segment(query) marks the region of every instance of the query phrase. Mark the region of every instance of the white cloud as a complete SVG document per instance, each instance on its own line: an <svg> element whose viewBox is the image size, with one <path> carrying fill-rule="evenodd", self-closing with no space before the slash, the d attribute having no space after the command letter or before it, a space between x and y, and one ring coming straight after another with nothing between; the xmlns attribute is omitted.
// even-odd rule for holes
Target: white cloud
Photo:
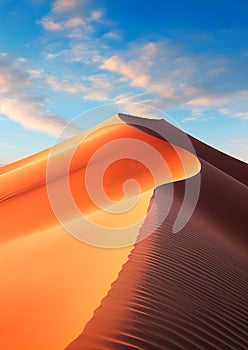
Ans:
<svg viewBox="0 0 248 350"><path fill-rule="evenodd" d="M56 22L52 19L49 17L46 17L42 18L40 22L45 30L50 31L61 31L62 29L62 25L60 23Z"/></svg>
<svg viewBox="0 0 248 350"><path fill-rule="evenodd" d="M80 26L85 26L85 22L82 17L78 16L74 16L76 17L72 17L64 22L65 27L66 27L70 28Z"/></svg>
<svg viewBox="0 0 248 350"><path fill-rule="evenodd" d="M236 99L236 104L234 103L232 99L231 100L231 104L229 101L228 108L221 108L219 111L219 113L230 118L238 118L245 121L248 120L248 110L247 101L246 99L242 100L243 99L237 99L237 96Z"/></svg>
<svg viewBox="0 0 248 350"><path fill-rule="evenodd" d="M41 77L43 73L44 73L42 69L29 69L28 72L32 78L37 78Z"/></svg>
<svg viewBox="0 0 248 350"><path fill-rule="evenodd" d="M65 120L57 116L47 112L45 106L45 100L34 93L34 88L35 88L33 80L38 71L33 71L27 68L27 69L16 64L16 60L11 59L11 57L4 55L0 60L0 112L12 120L20 124L27 129L43 132L50 135L56 136L67 124ZM68 132L68 137L80 132L80 130L76 127L72 126ZM40 70L38 74L42 74Z"/></svg>
<svg viewBox="0 0 248 350"><path fill-rule="evenodd" d="M244 112L238 112L236 115L237 117L244 120L248 120L248 111Z"/></svg>
<svg viewBox="0 0 248 350"><path fill-rule="evenodd" d="M150 96L150 101L154 101L160 98L160 105L162 109L169 108L187 109L191 111L190 117L184 119L184 121L190 121L207 120L209 114L214 111L218 114L224 116L230 116L228 110L232 111L231 117L234 117L246 120L247 116L248 102L247 104L248 89L244 89L240 88L240 80L236 76L236 69L227 57L217 57L210 60L207 55L191 56L183 54L182 49L174 46L170 43L165 41L155 42L151 42L143 44L136 43L129 46L129 49L121 51L119 53L105 59L100 68L114 74L113 80L128 86L129 90L135 92L134 88L140 92ZM230 79L233 84L228 84ZM236 85L232 82L236 80Z"/></svg>
<svg viewBox="0 0 248 350"><path fill-rule="evenodd" d="M134 87L141 88L147 93L154 95L157 95L166 99L176 99L178 98L175 87L176 83L177 83L175 77L176 73L175 69L171 71L168 68L166 52L168 48L164 48L160 43L149 42L139 47L132 49L128 52L110 57L104 61L100 68L117 74L122 78L119 80L125 83L128 82L130 86ZM178 64L180 67L181 63L178 59Z"/></svg>
<svg viewBox="0 0 248 350"><path fill-rule="evenodd" d="M92 31L94 22L103 22L103 12L98 9L91 11L92 4L90 1L68 0L55 0L52 6L50 13L42 18L39 22L47 32L62 32L63 36L71 38L81 38L88 32Z"/></svg>
<svg viewBox="0 0 248 350"><path fill-rule="evenodd" d="M185 122L194 121L198 121L198 117L194 116L189 116L191 117L186 117L182 119L183 124Z"/></svg>
<svg viewBox="0 0 248 350"><path fill-rule="evenodd" d="M124 62L119 58L117 56L113 56L105 61L100 67L102 69L117 73L124 76L124 77L128 79L126 80L131 82L131 85L145 88L147 85L149 80L149 76L147 74L143 73L141 67L135 62Z"/></svg>
<svg viewBox="0 0 248 350"><path fill-rule="evenodd" d="M59 60L61 65L67 72L81 65L81 73L79 70L69 79L59 72L53 74L60 78L49 77L48 84L54 89L72 94L78 94L84 99L103 101L110 99L118 100L119 96L143 94L150 104L156 106L163 110L171 108L188 110L188 117L184 121L204 120L214 111L223 118L228 118L231 114L222 112L229 109L233 117L246 120L247 116L246 112L248 106L247 99L248 90L245 82L241 84L242 77L237 75L237 68L229 58L218 54L210 56L206 53L192 53L177 45L171 40L161 40L151 41L139 40L129 43L127 47L124 42L123 48L115 49L111 45L111 40L120 40L120 36L115 37L120 29L105 19L103 11L95 1L56 0L52 5L50 13L41 22L46 30L50 29L45 27L46 19L52 21L50 30L57 31L58 36L61 40L61 46L55 46L53 50L46 51L46 58ZM103 71L105 78L98 82L94 81L90 77L98 74ZM65 46L64 37L69 38ZM101 24L101 30L97 31Z"/></svg>
<svg viewBox="0 0 248 350"><path fill-rule="evenodd" d="M220 110L219 108L219 113L223 115L229 115L230 114L230 110L229 112L228 108L221 108Z"/></svg>
<svg viewBox="0 0 248 350"><path fill-rule="evenodd" d="M60 80L53 76L49 76L46 80L47 80L47 82L53 90L62 91L69 92L67 93L74 94L79 94L84 92L85 90L85 86L82 85L82 84L74 82L72 83L68 81L64 80Z"/></svg>
<svg viewBox="0 0 248 350"><path fill-rule="evenodd" d="M49 86L54 90L66 92L72 94L80 95L82 99L90 100L105 101L110 99L110 95L112 91L112 84L108 83L107 78L102 74L97 75L92 75L86 78L85 79L84 83L75 81L76 80L70 81L65 79L61 80L53 76L49 76L46 80Z"/></svg>
<svg viewBox="0 0 248 350"><path fill-rule="evenodd" d="M117 40L121 40L121 36L120 33L113 31L109 31L105 33L104 33L103 37L104 39L115 40L115 41Z"/></svg>
<svg viewBox="0 0 248 350"><path fill-rule="evenodd" d="M193 59L182 55L178 51L173 45L165 41L160 42L150 42L143 44L130 47L127 51L121 52L117 55L112 56L104 61L101 68L114 73L120 76L120 81L127 83L132 87L142 88L145 93L149 93L153 97L159 97L165 101L166 106L169 100L174 100L174 103L182 102L187 94L189 96L198 93L199 89L193 86L187 82L195 69Z"/></svg>
<svg viewBox="0 0 248 350"><path fill-rule="evenodd" d="M98 21L99 20L103 17L103 12L99 10L94 10L96 11L92 11L91 16L90 16L92 20Z"/></svg>
<svg viewBox="0 0 248 350"><path fill-rule="evenodd" d="M199 106L203 107L216 106L225 104L228 100L228 98L224 96L219 97L211 96L201 96L187 102L186 104L192 106Z"/></svg>
<svg viewBox="0 0 248 350"><path fill-rule="evenodd" d="M77 0L57 0L53 2L52 10L55 14L60 15L66 14L69 12L77 10L80 6L80 2L81 4L87 1L81 0L83 1Z"/></svg>
<svg viewBox="0 0 248 350"><path fill-rule="evenodd" d="M32 130L40 131L52 136L57 136L62 130L65 127L66 123L63 119L59 118L44 111L44 106L33 101L29 99L18 98L16 99L3 99L1 102L1 107L2 113L6 115L9 119L14 121L20 124L27 129ZM69 137L79 133L79 129L75 127L71 127L67 135Z"/></svg>

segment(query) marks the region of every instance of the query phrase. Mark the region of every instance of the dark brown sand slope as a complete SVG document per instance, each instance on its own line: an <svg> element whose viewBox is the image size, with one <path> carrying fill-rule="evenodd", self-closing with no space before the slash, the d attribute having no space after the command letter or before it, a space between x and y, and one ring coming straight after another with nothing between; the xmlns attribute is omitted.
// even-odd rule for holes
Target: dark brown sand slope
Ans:
<svg viewBox="0 0 248 350"><path fill-rule="evenodd" d="M192 138L195 148L202 163L200 196L195 212L183 230L177 234L172 234L172 227L182 201L184 190L184 181L175 184L175 196L170 214L160 228L144 241L136 245L111 289L80 336L68 346L66 350L110 349L248 349L248 274L246 253L248 248L247 221L248 188L245 184L248 174L248 165L233 159ZM143 226L141 232L154 225L163 212L167 196L167 184L157 189L154 196L155 210L149 213Z"/></svg>

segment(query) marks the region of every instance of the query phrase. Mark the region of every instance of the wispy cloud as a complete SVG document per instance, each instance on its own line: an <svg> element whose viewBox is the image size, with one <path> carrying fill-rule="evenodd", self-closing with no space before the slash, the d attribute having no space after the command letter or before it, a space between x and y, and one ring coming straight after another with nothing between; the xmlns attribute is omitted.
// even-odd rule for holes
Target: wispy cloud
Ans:
<svg viewBox="0 0 248 350"><path fill-rule="evenodd" d="M159 41L141 44L137 43L132 45L128 50L123 50L107 59L101 64L100 68L115 74L118 81L129 86L129 88L137 88L152 100L160 99L162 108L178 108L189 109L192 113L191 120L199 120L199 113L203 113L213 109L220 115L224 115L221 110L230 108L232 112L225 115L242 119L247 119L248 102L247 101L247 81L240 79L240 72L237 77L237 68L229 58L221 56L209 59L208 54L204 55L190 54L185 55L182 48L178 47L167 41ZM244 57L241 57L240 60L244 69L243 74L248 73L248 69L243 65ZM196 114L193 113L197 110Z"/></svg>
<svg viewBox="0 0 248 350"><path fill-rule="evenodd" d="M35 86L34 79L41 74L41 71L29 69L23 62L17 59L12 59L9 55L3 54L0 57L0 105L1 113L10 119L20 124L27 129L39 131L51 135L56 136L65 126L67 124L65 120L48 112L45 106L45 98L35 93ZM68 136L71 136L80 131L77 127L71 126L68 132Z"/></svg>
<svg viewBox="0 0 248 350"><path fill-rule="evenodd" d="M69 66L72 73L75 67L75 74L71 74L70 79L60 71L53 75L48 77L47 82L50 88L70 94L78 94L83 99L102 101L119 101L132 96L142 95L143 101L139 96L139 102L145 102L163 110L171 108L188 110L189 117L185 117L183 121L199 121L208 118L209 112L214 112L223 118L238 118L246 121L248 106L247 99L248 89L246 76L248 75L247 55L241 53L234 59L219 53L193 52L176 43L172 40L160 39L147 41L139 39L127 44L120 45L116 49L107 41L116 40L115 33L118 33L119 28L104 17L104 12L102 8L98 8L99 3L93 1L57 0L52 3L50 12L40 20L46 32L56 32L58 42L61 38L61 48L51 46L46 52L46 58L50 60L58 59L62 67ZM214 34L203 33L204 38L209 36L209 40L214 41ZM200 32L197 36L202 40Z"/></svg>
<svg viewBox="0 0 248 350"><path fill-rule="evenodd" d="M226 96L204 96L203 94L203 96L195 98L185 103L190 106L206 107L219 106L224 104L228 102L228 97Z"/></svg>
<svg viewBox="0 0 248 350"><path fill-rule="evenodd" d="M57 32L62 32L64 36L71 38L80 38L85 37L86 34L94 30L94 24L97 22L101 22L103 18L103 13L100 9L96 9L92 8L92 2L86 0L82 1L72 0L55 0L52 4L50 13L42 18L40 21L41 24L46 31Z"/></svg>
<svg viewBox="0 0 248 350"><path fill-rule="evenodd" d="M240 112L236 113L236 116L241 119L246 120L248 120L248 111L244 112Z"/></svg>
<svg viewBox="0 0 248 350"><path fill-rule="evenodd" d="M142 45L137 44L130 49L106 59L100 67L102 69L112 72L121 77L120 80L124 83L128 83L131 87L135 87L143 89L147 93L154 95L158 95L166 99L177 99L178 97L175 88L177 72L175 66L172 71L169 68L169 56L174 54L174 49L165 42L149 42ZM178 60L178 69L181 64L180 60Z"/></svg>
<svg viewBox="0 0 248 350"><path fill-rule="evenodd" d="M62 25L60 23L56 22L50 18L48 17L44 17L41 21L41 23L43 26L45 30L52 31L58 31L62 30Z"/></svg>
<svg viewBox="0 0 248 350"><path fill-rule="evenodd" d="M80 81L80 82L75 79L71 81L67 79L60 80L54 76L48 76L46 80L49 86L54 90L66 92L70 94L79 95L80 98L86 100L105 101L109 100L113 89L112 85L108 80L104 74L95 74L97 75L92 75L88 77L85 77L84 81Z"/></svg>
<svg viewBox="0 0 248 350"><path fill-rule="evenodd" d="M17 2L14 7L21 11L12 11L10 24L3 25L4 35L8 38L7 28L12 22L22 26L26 18L26 9L31 9L28 15L27 29L9 40L10 44L4 45L9 51L17 42L16 49L20 57L13 58L6 52L0 53L0 99L2 115L20 124L27 129L40 131L55 136L67 123L59 114L68 115L68 119L83 110L110 102L115 103L124 112L149 117L163 117L165 111L183 122L189 128L201 129L200 122L218 118L219 124L230 122L245 128L248 120L248 57L245 42L241 50L238 48L241 41L234 44L234 39L243 34L235 29L216 29L212 26L211 32L191 29L182 25L176 31L169 21L166 26L161 22L150 21L147 27L142 28L145 22L137 20L135 24L137 30L132 31L133 19L128 20L113 7L107 1L83 0L28 0L23 7ZM80 130L72 126L68 134L72 135ZM153 27L155 32L150 31L150 35L142 35ZM118 24L112 19L118 17ZM208 123L209 128L215 123Z"/></svg>
<svg viewBox="0 0 248 350"><path fill-rule="evenodd" d="M197 121L200 119L196 116L188 116L190 117L186 117L181 120L183 123L188 122Z"/></svg>
<svg viewBox="0 0 248 350"><path fill-rule="evenodd" d="M89 1L68 0L56 0L55 2L54 0L52 7L52 11L53 13L58 15L62 15L77 11L80 9L81 9L86 6Z"/></svg>

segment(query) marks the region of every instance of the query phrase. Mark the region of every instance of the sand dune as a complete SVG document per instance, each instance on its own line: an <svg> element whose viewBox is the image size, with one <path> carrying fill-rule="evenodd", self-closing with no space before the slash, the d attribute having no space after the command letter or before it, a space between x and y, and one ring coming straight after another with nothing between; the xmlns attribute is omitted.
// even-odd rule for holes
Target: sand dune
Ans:
<svg viewBox="0 0 248 350"><path fill-rule="evenodd" d="M65 349L71 350L88 349L248 349L248 308L247 304L248 294L247 245L247 210L248 190L245 184L248 173L247 165L221 153L191 137L193 144L201 161L201 188L199 200L194 213L187 225L179 234L171 234L172 226L181 204L184 192L184 180L175 184L175 194L173 206L167 219L150 237L135 246L117 279L112 285L111 289L80 336ZM148 215L141 231L154 224L163 213L167 195L167 185L156 188L154 200L157 204L157 212ZM157 121L159 128L167 127L171 132L180 132L164 121ZM126 116L124 121L135 124L136 118ZM144 126L148 127L153 121L146 121Z"/></svg>
<svg viewBox="0 0 248 350"><path fill-rule="evenodd" d="M2 168L0 203L1 214L0 263L1 274L0 325L1 332L0 348L8 350L45 350L62 349L79 335L110 288L128 257L139 232L139 228L145 217L154 188L158 185L192 176L200 170L200 163L194 155L179 147L173 148L171 144L129 126L117 116L100 126L54 147L52 151L47 150ZM112 201L108 201L98 193L98 207L89 195L87 186L94 190L102 180L105 191ZM138 202L132 203L137 187L129 186L127 194L123 190L123 183L130 178L135 179L140 185L140 194ZM74 238L66 230L66 225L72 225L83 234L82 241ZM69 204L65 188L69 182L70 193L79 210L75 213ZM56 202L52 209L50 196L54 197L63 215L63 224L54 213ZM115 154L124 150L127 156L112 162ZM123 204L134 204L131 212L122 213ZM86 244L94 236L99 247ZM102 165L108 165L101 179L100 172ZM165 160L170 169L162 171L162 164ZM121 238L116 234L119 226L123 228ZM118 245L116 249L101 248L103 244L108 247ZM68 157L70 161L69 169L64 166ZM90 171L90 180L86 181L86 171ZM114 206L115 213L104 212ZM84 219L83 224L78 219L82 213ZM111 148L104 147L112 141ZM99 149L101 154L93 159ZM153 157L149 157L151 151L155 152ZM134 159L127 159L131 153ZM152 177L149 171L149 165L152 169ZM84 218L90 218L92 225ZM106 243L106 234L110 237ZM109 226L114 229L109 233Z"/></svg>
<svg viewBox="0 0 248 350"><path fill-rule="evenodd" d="M248 327L247 286L247 224L246 219L248 192L247 187L248 170L247 165L229 157L190 137L197 154L197 158L180 131L164 121L145 120L120 114L102 128L91 131L83 143L79 142L86 135L80 135L55 147L52 157L54 161L51 176L47 179L46 173L51 157L50 149L2 168L0 201L1 217L0 266L1 270L0 329L0 348L5 350L116 349L246 349L248 345L247 334ZM47 191L47 180L51 183L50 193L64 197L65 161L69 156L72 160L68 171L71 194L81 213L102 227L109 225L117 229L125 225L125 234L134 241L143 236L149 237L136 244L120 244L120 248L111 249L93 246L72 237L65 229L52 210ZM115 219L116 215L103 213L87 193L86 170L92 156L101 148L105 149L91 165L91 184L96 184L97 178L93 176L118 153L118 144L108 149L103 147L106 143L122 140L139 140L155 150L168 165L169 171L161 171L159 160L152 163L149 149L127 144L124 151L143 160L122 158L108 167L103 180L103 187L113 203L100 198L100 208L122 210L122 204L133 200L136 189L131 186L126 198L122 186L126 179L133 178L140 184L140 196L132 211ZM184 228L177 234L172 233L172 228L180 212L187 181L194 181L201 176L200 196L193 214ZM164 214L170 200L170 182L174 182L174 194L171 210L164 221ZM64 218L66 223L78 221L67 204ZM92 228L88 235L96 235L99 243L99 238ZM123 155L123 143L118 154ZM138 225L132 224L139 217ZM152 167L152 177L148 165ZM81 229L89 229L86 224Z"/></svg>

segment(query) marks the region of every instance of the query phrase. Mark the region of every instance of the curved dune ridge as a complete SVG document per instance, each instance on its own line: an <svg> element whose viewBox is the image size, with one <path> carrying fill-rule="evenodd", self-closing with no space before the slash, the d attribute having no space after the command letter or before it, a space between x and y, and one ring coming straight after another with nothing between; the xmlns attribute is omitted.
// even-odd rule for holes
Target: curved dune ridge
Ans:
<svg viewBox="0 0 248 350"><path fill-rule="evenodd" d="M178 235L172 234L172 225L183 201L185 181L181 181L175 184L175 194L171 210L164 223L145 240L135 245L117 280L113 283L111 289L84 329L81 335L68 346L67 350L97 349L248 349L248 280L247 257L248 240L247 235L248 169L247 165L221 153L191 137L192 142L201 161L201 187L200 196L193 215L187 224ZM164 185L156 189L153 199L156 210L149 212L142 227L141 232L156 226L157 221L163 213L168 194L168 186ZM170 133L180 133L180 131L163 121L156 122L159 129L167 127ZM137 121L135 117L123 116L126 122L135 125ZM149 130L151 121L144 121L144 129Z"/></svg>
<svg viewBox="0 0 248 350"><path fill-rule="evenodd" d="M51 227L57 223L50 205L44 185L48 182L52 193L59 194L64 190L67 179L70 183L70 194L81 212L85 215L99 214L99 207L105 209L110 205L102 195L102 193L97 193L98 207L91 198L98 181L102 183L105 193L115 204L122 200L136 195L135 187L131 187L127 198L123 190L123 184L130 178L136 180L140 187L139 193L143 194L149 191L150 198L154 188L164 183L181 180L192 176L200 171L200 163L195 155L182 148L143 132L125 123L116 116L98 126L54 147L52 151L49 149L12 164L2 167L0 203L5 204L1 207L3 232L0 240L8 240L14 237ZM34 199L30 207L30 201L23 200L15 219L10 222L8 213L13 212L12 208L23 194ZM123 226L121 215L109 215L106 211L104 217L98 216L98 224L105 220L117 221L117 226ZM119 159L112 161L118 151L117 147L121 150L125 147L125 157L121 153ZM162 158L152 163L148 156L158 155ZM74 213L70 213L66 207L66 220L72 220ZM90 174L90 183L86 184L85 175L87 170ZM65 163L69 158L68 165L69 180L66 175L67 167ZM98 173L102 168L102 163L107 166L101 174ZM132 148L138 146L134 141L138 142L139 148L134 153ZM122 220L130 220L128 212ZM149 146L154 152L146 153ZM45 177L49 165L49 177ZM146 166L152 164L152 171ZM64 198L60 195L59 202ZM100 155L95 156L100 149ZM32 210L32 220L31 220L30 210ZM162 168L166 163L167 169ZM109 148L102 148L109 144ZM143 211L140 216L145 216ZM39 215L42 210L43 215Z"/></svg>
<svg viewBox="0 0 248 350"><path fill-rule="evenodd" d="M77 338L92 317L121 271L122 267L127 261L136 241L143 232L138 229L143 225L154 189L160 185L192 177L200 172L200 163L197 157L188 150L128 124L123 118L116 116L108 121L54 147L14 163L1 167L0 207L1 211L0 228L1 232L0 243L0 288L1 292L0 305L0 348L8 350L61 350ZM65 230L69 227L77 230L76 239ZM89 244L93 235L95 246ZM77 209L70 206L71 199ZM145 232L152 233L152 226ZM121 239L117 234L122 229ZM105 242L108 233L110 239ZM112 246L116 249L107 249Z"/></svg>
<svg viewBox="0 0 248 350"><path fill-rule="evenodd" d="M37 350L138 349L248 349L248 301L247 237L248 169L247 165L216 150L189 136L198 156L193 154L181 131L162 120L148 120L120 114L102 125L58 145L52 150L47 150L2 168L0 206L1 210L0 275L0 349L11 350ZM112 228L112 235L118 236L119 228L124 226L126 237L132 237L134 244L113 249L92 246L72 237L65 228L77 228L88 233L77 238L87 239L96 234L97 242L103 243L95 232L98 226L105 237L104 227ZM200 195L192 216L180 232L176 234L172 233L172 228L179 215L185 195L186 185L199 177L201 181ZM68 183L72 197L82 215L92 220L94 226L82 226L66 195L65 187ZM59 214L63 216L64 223L55 215L48 197L47 188L50 196L58 196L58 203L66 199L67 206L58 207ZM96 185L96 175L100 175L107 199ZM170 182L174 182L174 194L169 214L165 216L171 197ZM151 162L151 148L160 156ZM136 184L124 182L129 178L136 180ZM125 213L121 211L131 204L131 209ZM168 165L168 169L161 168L163 161ZM136 202L137 182L140 193ZM109 148L104 145L118 141ZM145 143L131 143L129 139ZM112 237L115 243L123 242ZM140 237L148 237L137 243ZM64 165L70 160L68 169ZM93 195L88 193L93 187ZM67 226L71 222L78 225ZM120 159L114 159L116 153Z"/></svg>

